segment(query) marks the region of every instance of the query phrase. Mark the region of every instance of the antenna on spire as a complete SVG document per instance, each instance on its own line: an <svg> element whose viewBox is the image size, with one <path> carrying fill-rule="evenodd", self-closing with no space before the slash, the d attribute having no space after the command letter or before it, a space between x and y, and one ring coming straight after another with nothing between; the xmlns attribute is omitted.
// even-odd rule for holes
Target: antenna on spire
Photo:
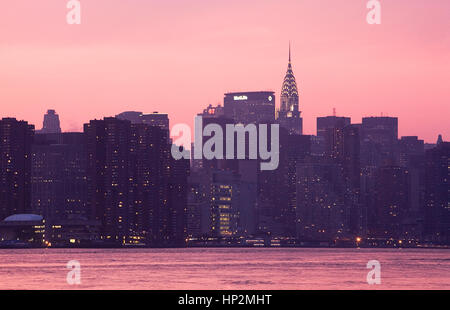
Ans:
<svg viewBox="0 0 450 310"><path fill-rule="evenodd" d="M289 62L291 62L291 43L289 40Z"/></svg>

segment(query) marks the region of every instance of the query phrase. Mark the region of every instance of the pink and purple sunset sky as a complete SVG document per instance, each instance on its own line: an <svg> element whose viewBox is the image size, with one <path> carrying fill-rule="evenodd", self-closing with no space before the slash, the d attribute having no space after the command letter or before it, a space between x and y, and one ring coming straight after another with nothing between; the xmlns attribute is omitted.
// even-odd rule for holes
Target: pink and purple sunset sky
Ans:
<svg viewBox="0 0 450 310"><path fill-rule="evenodd" d="M292 42L293 66L300 92L300 106L304 120L304 134L315 134L315 117L330 115L335 107L338 115L351 116L353 122L361 122L361 117L385 115L399 117L399 135L416 135L428 142L435 142L438 134L443 134L445 140L450 139L450 0L382 0L382 25L366 24L367 0L116 0L82 0L82 25L67 25L66 20L66 0L16 0L0 2L0 117L10 116L29 121L40 130L44 113L50 108L56 109L64 131L78 131L91 119L114 115L127 110L169 113L171 124L184 123L192 125L194 115L210 104L223 103L223 93L230 91L272 90L276 92L278 106L280 89L287 66L288 42Z"/></svg>

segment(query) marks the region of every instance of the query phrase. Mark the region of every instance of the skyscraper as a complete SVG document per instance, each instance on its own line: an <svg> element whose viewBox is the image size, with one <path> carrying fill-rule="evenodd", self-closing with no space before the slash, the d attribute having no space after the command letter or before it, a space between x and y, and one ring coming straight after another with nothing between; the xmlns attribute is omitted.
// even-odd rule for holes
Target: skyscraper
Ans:
<svg viewBox="0 0 450 310"><path fill-rule="evenodd" d="M174 161L170 156L170 146L167 130L160 127L142 123L134 124L127 120L120 120L116 118L106 118L102 120L94 120L85 125L84 130L87 142L88 170L88 185L89 201L92 217L102 223L101 235L104 240L113 242L117 244L144 244L154 246L168 246L179 245L184 241L185 233L185 214L187 190L187 177L189 166L189 160Z"/></svg>
<svg viewBox="0 0 450 310"><path fill-rule="evenodd" d="M234 120L235 123L249 124L254 123L273 123L275 119L275 96L274 92L268 91L260 91L258 92L246 92L226 93L224 99L224 113L225 117Z"/></svg>
<svg viewBox="0 0 450 310"><path fill-rule="evenodd" d="M47 222L55 221L74 217L75 216L85 216L87 211L87 193L86 164L87 158L85 152L84 134L75 132L73 133L47 134L36 134L34 143L32 147L32 175L31 182L32 192L31 192L33 212L43 216Z"/></svg>
<svg viewBox="0 0 450 310"><path fill-rule="evenodd" d="M302 134L302 128L303 124L302 122L301 113L299 109L299 94L295 77L293 71L291 61L291 50L289 45L289 58L288 67L282 86L280 107L277 119L281 127L286 128L290 134Z"/></svg>
<svg viewBox="0 0 450 310"><path fill-rule="evenodd" d="M305 163L297 166L298 179L296 184L297 188L296 228L297 236L300 241L330 241L334 238L342 236L344 232L344 205L339 184L341 180L339 170L337 165L326 163Z"/></svg>
<svg viewBox="0 0 450 310"><path fill-rule="evenodd" d="M238 202L239 190L238 181L235 174L229 171L221 171L217 170L212 173L210 209L210 232L213 237L231 237L236 235L238 228L238 220L239 216L238 209Z"/></svg>
<svg viewBox="0 0 450 310"><path fill-rule="evenodd" d="M449 199L450 187L449 183L450 177L450 142L444 142L440 141L438 145L434 148L426 151L426 161L425 184L426 188L425 203L425 235L432 241L445 244L450 244L450 197Z"/></svg>
<svg viewBox="0 0 450 310"><path fill-rule="evenodd" d="M0 122L0 220L14 214L30 212L31 208L30 200L31 192L30 182L31 174L31 146L34 134L34 126L29 124L25 121L18 121L14 118L3 118Z"/></svg>
<svg viewBox="0 0 450 310"><path fill-rule="evenodd" d="M375 166L396 164L398 159L397 152L398 154L398 118L394 117L364 117L362 120L362 139L361 144L362 152L361 150L362 164L365 166Z"/></svg>
<svg viewBox="0 0 450 310"><path fill-rule="evenodd" d="M43 128L38 132L41 133L61 133L60 123L59 116L53 109L49 109L45 115L44 114Z"/></svg>
<svg viewBox="0 0 450 310"><path fill-rule="evenodd" d="M368 212L368 231L370 236L375 237L388 239L393 238L397 240L405 236L404 232L404 221L408 211L408 172L405 168L397 166L384 166L377 169L375 173L375 182Z"/></svg>
<svg viewBox="0 0 450 310"><path fill-rule="evenodd" d="M342 128L351 124L351 118L349 117L329 116L325 116L327 117L317 117L317 136L321 137L325 137L327 129L340 127Z"/></svg>
<svg viewBox="0 0 450 310"><path fill-rule="evenodd" d="M129 230L129 217L131 209L129 202L129 160L130 122L113 118L106 118L102 120L94 120L89 123L84 125L84 130L87 146L87 155L88 161L87 166L89 206L92 218L100 221L102 225L101 234L102 238L110 242L121 243L125 243Z"/></svg>

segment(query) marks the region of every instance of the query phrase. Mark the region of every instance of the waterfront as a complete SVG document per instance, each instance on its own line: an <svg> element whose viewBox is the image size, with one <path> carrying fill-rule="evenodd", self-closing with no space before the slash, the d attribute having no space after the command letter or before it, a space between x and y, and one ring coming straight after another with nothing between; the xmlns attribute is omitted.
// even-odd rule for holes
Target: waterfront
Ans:
<svg viewBox="0 0 450 310"><path fill-rule="evenodd" d="M393 289L450 289L450 250L428 249L344 249L280 248L276 249L266 248L257 249L241 248L190 248L186 249L44 249L0 250L0 289L160 289L164 290L181 289L216 289L220 290L239 289ZM69 260L78 260L81 265L81 284L77 286L68 285L66 281L67 272L66 265ZM381 264L381 285L367 285L366 278L368 271L366 265L369 260L378 260Z"/></svg>

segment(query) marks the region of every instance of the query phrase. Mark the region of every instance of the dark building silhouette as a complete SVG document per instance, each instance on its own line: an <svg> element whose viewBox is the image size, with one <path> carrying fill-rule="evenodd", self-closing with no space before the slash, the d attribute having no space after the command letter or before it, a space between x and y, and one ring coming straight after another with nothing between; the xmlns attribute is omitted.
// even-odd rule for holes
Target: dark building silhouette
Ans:
<svg viewBox="0 0 450 310"><path fill-rule="evenodd" d="M77 217L84 217L88 214L87 203L87 160L84 137L84 133L58 133L54 134L36 134L34 143L32 147L32 167L31 192L33 212L42 215L47 222L53 222L65 219Z"/></svg>
<svg viewBox="0 0 450 310"><path fill-rule="evenodd" d="M248 124L253 123L273 123L275 119L275 96L274 92L266 91L261 91L259 92L246 92L226 93L224 99L224 114L226 118L231 119L236 123Z"/></svg>
<svg viewBox="0 0 450 310"><path fill-rule="evenodd" d="M84 125L84 132L86 137L87 157L87 161L88 190L90 214L91 218L100 221L102 225L101 232L101 236L103 240L120 244L129 242L126 238L130 236L129 217L132 210L130 204L129 193L130 187L129 168L130 162L129 157L131 129L131 123L128 121L120 120L113 118L106 118L102 120L94 120L89 123Z"/></svg>
<svg viewBox="0 0 450 310"><path fill-rule="evenodd" d="M424 141L415 136L410 136L406 137L402 137L399 141L399 165L408 169L408 213L405 215L404 226L408 226L406 230L410 238L414 238L419 239L423 237L422 232L423 232L425 195L425 156Z"/></svg>
<svg viewBox="0 0 450 310"><path fill-rule="evenodd" d="M29 213L31 210L31 146L34 135L34 126L29 124L25 121L18 121L13 118L3 118L0 122L0 219L4 219L10 215L22 213Z"/></svg>
<svg viewBox="0 0 450 310"><path fill-rule="evenodd" d="M61 133L60 122L58 114L56 114L55 110L49 109L45 115L44 114L43 127L39 132L40 133Z"/></svg>
<svg viewBox="0 0 450 310"><path fill-rule="evenodd" d="M327 129L330 129L340 127L342 128L351 124L351 118L349 117L329 116L325 116L327 117L317 117L316 124L317 137L324 137L325 139Z"/></svg>
<svg viewBox="0 0 450 310"><path fill-rule="evenodd" d="M450 185L449 180L450 158L450 142L439 142L435 148L426 151L426 160L425 165L426 169L425 178L426 193L425 200L425 235L428 240L443 244L450 244Z"/></svg>
<svg viewBox="0 0 450 310"><path fill-rule="evenodd" d="M101 235L103 240L113 242L117 244L144 244L152 246L172 246L184 244L185 230L185 212L187 192L187 178L189 167L188 161L184 160L176 161L171 158L167 131L158 126L153 126L146 124L133 124L129 121L112 118L106 118L102 120L95 120L85 125L85 132L87 144L88 164L88 181L89 203L93 218L102 222L102 228Z"/></svg>
<svg viewBox="0 0 450 310"><path fill-rule="evenodd" d="M325 117L318 117L316 120L316 129L317 133L315 151L316 155L325 155L327 144L326 140L329 133L326 132L330 129L338 128L342 128L351 124L351 118L347 117L327 116ZM328 145L329 147L329 142Z"/></svg>
<svg viewBox="0 0 450 310"><path fill-rule="evenodd" d="M360 125L350 124L350 118L330 116L332 117L318 118L318 133L322 139L324 156L323 161L336 166L340 181L335 185L343 202L343 231L351 236L360 234L363 229L364 224L363 217L363 212L361 204L361 183L360 148Z"/></svg>
<svg viewBox="0 0 450 310"><path fill-rule="evenodd" d="M311 150L311 143L310 136L291 134L284 128L280 128L280 140L279 165L277 169L272 171L260 171L258 177L258 190L259 198L258 209L259 219L261 223L259 229L261 233L265 233L270 235L294 237L296 233L296 212L298 197L296 190L296 186L298 178L297 166L305 162L309 157Z"/></svg>
<svg viewBox="0 0 450 310"><path fill-rule="evenodd" d="M361 235L364 229L365 224L364 217L364 210L362 209L361 192L361 176L360 153L360 125L349 125L342 128L343 146L342 157L337 159L342 170L344 188L345 218L345 223L347 231L350 235Z"/></svg>
<svg viewBox="0 0 450 310"><path fill-rule="evenodd" d="M176 160L170 157L170 161L168 202L168 212L169 224L166 235L167 244L174 246L182 246L186 245L187 229L188 181L188 177L190 173L190 161L185 159Z"/></svg>
<svg viewBox="0 0 450 310"><path fill-rule="evenodd" d="M422 161L425 154L424 141L417 138L417 136L405 136L400 139L398 143L399 149L399 165L404 167L408 167L413 166L418 162Z"/></svg>
<svg viewBox="0 0 450 310"><path fill-rule="evenodd" d="M361 134L361 144L362 166L376 166L397 164L398 160L397 152L398 132L398 118L392 117L366 117L362 119Z"/></svg>
<svg viewBox="0 0 450 310"><path fill-rule="evenodd" d="M397 166L384 166L377 169L375 173L375 180L371 202L368 212L368 232L370 237L398 240L405 237L405 233L404 220L409 208L408 199L408 172L405 168Z"/></svg>
<svg viewBox="0 0 450 310"><path fill-rule="evenodd" d="M191 171L188 181L188 197L186 215L186 222L187 238L198 238L205 237L209 234L210 210L210 195L208 175L202 170Z"/></svg>
<svg viewBox="0 0 450 310"><path fill-rule="evenodd" d="M297 185L297 206L296 213L297 237L300 242L310 242L315 241L330 242L336 238L340 238L346 236L345 231L345 224L344 203L342 195L342 190L340 186L341 176L339 167L335 164L319 162L304 163L297 166L297 172L298 176Z"/></svg>

